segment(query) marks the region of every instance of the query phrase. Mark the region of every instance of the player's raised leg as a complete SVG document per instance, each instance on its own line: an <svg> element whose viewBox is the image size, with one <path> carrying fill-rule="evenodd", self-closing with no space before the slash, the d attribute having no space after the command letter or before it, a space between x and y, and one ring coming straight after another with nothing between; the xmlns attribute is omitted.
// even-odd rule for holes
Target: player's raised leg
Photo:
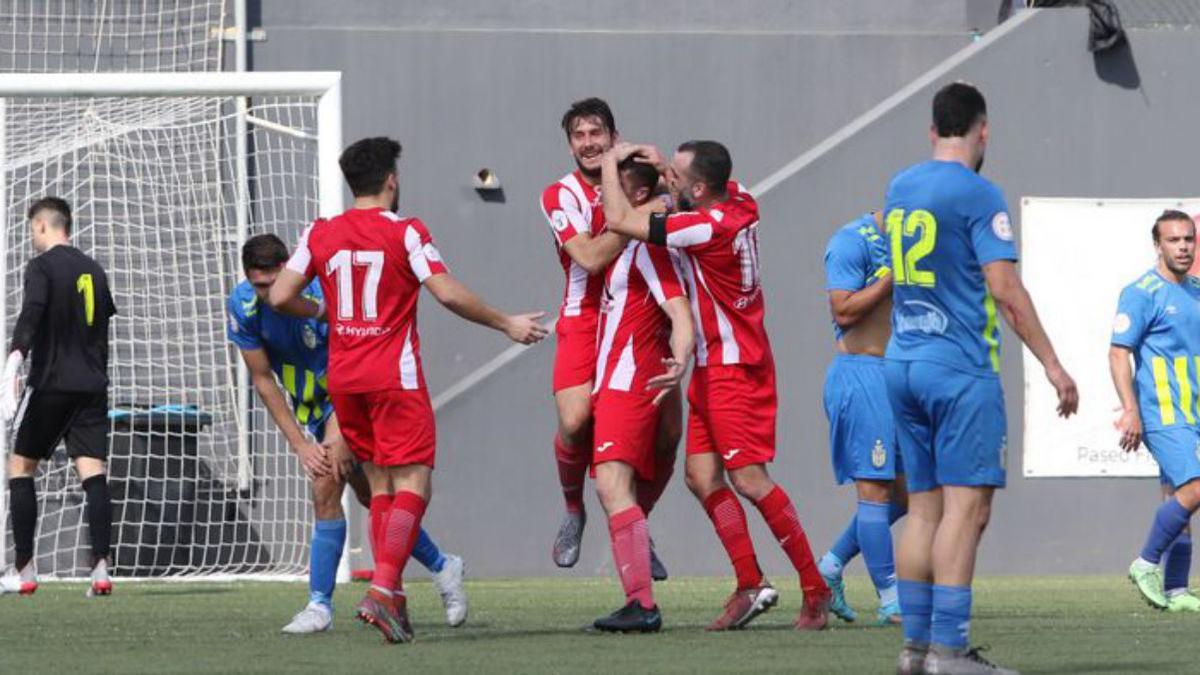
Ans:
<svg viewBox="0 0 1200 675"><path fill-rule="evenodd" d="M592 381L589 377L584 383L555 391L555 400L559 421L558 431L554 440L556 464L564 500L565 512L552 547L552 556L557 566L568 568L577 564L581 551L582 536L586 523L586 512L583 499L583 492L591 456L592 435L591 400ZM577 339L563 338L560 332L559 358L566 359L573 348L567 343L578 343ZM590 361L594 371L594 355Z"/></svg>

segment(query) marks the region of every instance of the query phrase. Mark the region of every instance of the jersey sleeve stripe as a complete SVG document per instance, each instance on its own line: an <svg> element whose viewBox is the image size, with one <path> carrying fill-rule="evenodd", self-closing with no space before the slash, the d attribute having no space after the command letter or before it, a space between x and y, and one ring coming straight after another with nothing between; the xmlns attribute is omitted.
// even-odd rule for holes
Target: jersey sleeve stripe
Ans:
<svg viewBox="0 0 1200 675"><path fill-rule="evenodd" d="M414 227L408 227L405 232L404 239L405 247L408 253L408 258L411 269L416 276L419 282L423 283L434 274L426 256L419 232Z"/></svg>
<svg viewBox="0 0 1200 675"><path fill-rule="evenodd" d="M315 225L310 225L302 234L296 247L292 255L286 264L286 268L292 271L311 279L314 276L310 270L312 257L308 242L312 230Z"/></svg>

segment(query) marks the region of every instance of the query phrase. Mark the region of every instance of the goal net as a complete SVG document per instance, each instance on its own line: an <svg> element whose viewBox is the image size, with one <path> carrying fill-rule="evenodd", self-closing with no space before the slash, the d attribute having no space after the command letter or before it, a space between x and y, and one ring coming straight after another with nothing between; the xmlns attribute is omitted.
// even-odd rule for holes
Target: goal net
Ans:
<svg viewBox="0 0 1200 675"><path fill-rule="evenodd" d="M174 576L231 574L293 575L306 570L308 532L312 522L308 485L302 471L262 407L237 375L239 358L226 340L225 302L234 285L242 279L238 247L247 235L273 231L292 246L304 226L319 214L340 211L341 189L335 158L340 145L339 75L328 73L156 73L0 74L0 296L4 298L3 343L19 312L24 265L33 254L26 212L32 201L49 194L67 199L75 211L72 244L95 257L107 269L118 310L111 332L109 480L114 503L113 550L115 573L122 576ZM90 564L83 491L61 445L36 477L40 521L36 538L36 567L43 577L84 576ZM0 555L12 564L11 538L6 537ZM8 513L4 495L0 495L0 514Z"/></svg>

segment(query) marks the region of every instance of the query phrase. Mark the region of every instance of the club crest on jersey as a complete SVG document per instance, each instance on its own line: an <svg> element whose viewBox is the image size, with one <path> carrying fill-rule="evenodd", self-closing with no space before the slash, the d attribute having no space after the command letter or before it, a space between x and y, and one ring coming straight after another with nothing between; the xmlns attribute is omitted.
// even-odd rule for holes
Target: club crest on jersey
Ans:
<svg viewBox="0 0 1200 675"><path fill-rule="evenodd" d="M1131 319L1129 315L1123 312L1117 314L1113 322L1112 332L1118 335L1126 332L1131 326Z"/></svg>
<svg viewBox="0 0 1200 675"><path fill-rule="evenodd" d="M1006 241L1012 241L1013 237L1013 232L1009 216L1006 212L1000 211L993 218L991 224L992 229L997 238Z"/></svg>
<svg viewBox="0 0 1200 675"><path fill-rule="evenodd" d="M551 221L552 225L555 230L560 232L566 229L568 222L566 214L561 211L556 211L552 214Z"/></svg>
<svg viewBox="0 0 1200 675"><path fill-rule="evenodd" d="M886 450L881 439L877 439L871 453L871 461L873 466L878 469L882 468L886 465L887 457Z"/></svg>
<svg viewBox="0 0 1200 675"><path fill-rule="evenodd" d="M302 328L302 339L304 344L307 349L311 350L317 348L317 337L316 332L312 326L306 323Z"/></svg>

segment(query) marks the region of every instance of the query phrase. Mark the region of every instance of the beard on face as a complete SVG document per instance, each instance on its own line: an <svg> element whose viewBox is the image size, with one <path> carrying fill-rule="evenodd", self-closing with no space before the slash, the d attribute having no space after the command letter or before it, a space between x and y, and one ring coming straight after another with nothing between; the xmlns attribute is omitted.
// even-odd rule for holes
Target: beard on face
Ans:
<svg viewBox="0 0 1200 675"><path fill-rule="evenodd" d="M598 165L593 169L586 168L581 158L576 154L575 159L579 171L586 176L593 179L598 179L601 174L601 167Z"/></svg>
<svg viewBox="0 0 1200 675"><path fill-rule="evenodd" d="M1174 256L1163 256L1168 270L1175 274L1185 274L1190 270L1194 260L1194 254L1181 262Z"/></svg>
<svg viewBox="0 0 1200 675"><path fill-rule="evenodd" d="M398 188L392 199L389 210L394 213L398 213L399 208L399 193Z"/></svg>

